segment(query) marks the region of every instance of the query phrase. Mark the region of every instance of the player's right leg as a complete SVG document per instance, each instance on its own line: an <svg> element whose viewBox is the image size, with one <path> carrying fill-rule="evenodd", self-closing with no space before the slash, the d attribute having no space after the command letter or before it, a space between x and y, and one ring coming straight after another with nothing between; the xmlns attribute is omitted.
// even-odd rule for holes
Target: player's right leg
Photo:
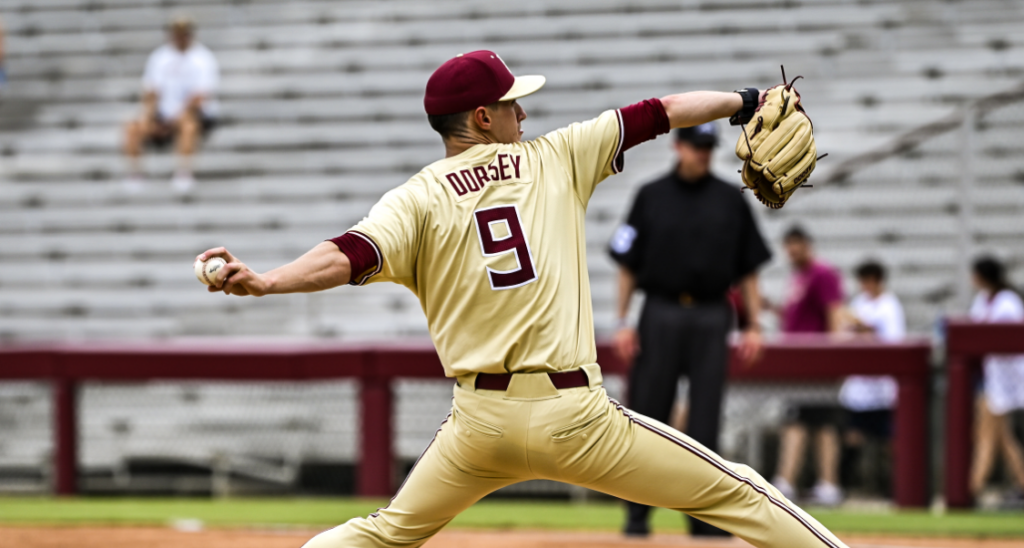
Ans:
<svg viewBox="0 0 1024 548"><path fill-rule="evenodd" d="M413 548L423 545L457 515L489 493L523 479L522 474L527 471L521 443L525 436L525 427L518 433L515 425L491 426L494 421L477 419L472 395L457 396L452 415L444 422L388 506L365 518L356 518L318 535L305 544L303 548Z"/></svg>

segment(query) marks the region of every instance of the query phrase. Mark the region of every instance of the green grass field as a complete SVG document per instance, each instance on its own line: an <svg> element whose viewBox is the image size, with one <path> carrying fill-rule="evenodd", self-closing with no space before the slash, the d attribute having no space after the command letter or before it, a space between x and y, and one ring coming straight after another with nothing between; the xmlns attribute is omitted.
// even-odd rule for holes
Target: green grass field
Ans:
<svg viewBox="0 0 1024 548"><path fill-rule="evenodd" d="M366 515L388 501L382 500L354 499L310 499L264 498L217 500L201 499L93 498L0 497L0 525L166 525L176 520L198 519L207 527L272 527L287 526L317 528L341 523L352 517ZM814 516L836 532L923 536L993 537L1024 537L1024 514L963 512L935 515L922 511L861 512L843 511L813 511ZM463 528L616 531L622 525L623 511L619 504L605 501L582 504L491 500L479 503L455 519L451 527ZM685 526L677 513L659 509L653 516L653 525L659 532L683 532Z"/></svg>

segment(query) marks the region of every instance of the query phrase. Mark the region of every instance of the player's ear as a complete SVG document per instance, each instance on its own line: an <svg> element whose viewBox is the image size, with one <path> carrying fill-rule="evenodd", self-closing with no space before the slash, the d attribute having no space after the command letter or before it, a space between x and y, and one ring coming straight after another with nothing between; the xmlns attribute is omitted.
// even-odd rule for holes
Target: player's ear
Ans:
<svg viewBox="0 0 1024 548"><path fill-rule="evenodd" d="M487 108L483 106L479 106L473 112L473 119L477 126L482 130L486 131L490 129L492 120Z"/></svg>

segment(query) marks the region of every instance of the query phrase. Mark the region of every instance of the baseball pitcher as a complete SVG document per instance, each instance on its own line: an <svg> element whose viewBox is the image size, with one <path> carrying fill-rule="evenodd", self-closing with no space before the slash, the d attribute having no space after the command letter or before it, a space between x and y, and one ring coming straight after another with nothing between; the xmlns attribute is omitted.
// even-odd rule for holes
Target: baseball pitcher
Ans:
<svg viewBox="0 0 1024 548"><path fill-rule="evenodd" d="M418 297L447 376L455 378L453 408L389 505L366 518L355 518L308 541L307 548L416 547L423 545L459 513L496 489L525 480L546 479L575 484L639 503L679 510L733 533L760 548L846 547L838 538L787 499L749 467L729 462L672 428L630 411L606 395L596 355L584 229L586 207L598 183L623 169L623 152L674 128L692 126L728 116L747 123L764 104L754 88L734 92L692 92L643 101L523 142L521 124L528 116L517 100L542 88L543 76L514 76L496 53L480 50L455 57L437 69L426 84L425 107L431 126L442 135L447 155L383 196L364 220L337 238L322 243L295 261L260 275L222 247L208 250L197 258L222 257L227 261L210 289L240 296L319 291L345 284L392 282L404 285Z"/></svg>

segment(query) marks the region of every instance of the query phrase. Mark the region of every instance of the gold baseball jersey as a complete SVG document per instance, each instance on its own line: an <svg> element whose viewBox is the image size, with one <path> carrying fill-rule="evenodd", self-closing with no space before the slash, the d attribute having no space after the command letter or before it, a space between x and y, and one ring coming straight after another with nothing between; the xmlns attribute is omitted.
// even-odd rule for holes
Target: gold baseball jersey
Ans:
<svg viewBox="0 0 1024 548"><path fill-rule="evenodd" d="M368 272L353 273L353 284L392 281L408 287L420 300L434 342L448 377L476 372L497 373L571 370L597 361L589 280L586 266L585 211L596 184L621 169L622 120L620 111L610 110L589 121L568 126L531 141L509 144L476 145L460 154L429 165L403 185L388 192L350 232L369 241L379 254L377 267Z"/></svg>

